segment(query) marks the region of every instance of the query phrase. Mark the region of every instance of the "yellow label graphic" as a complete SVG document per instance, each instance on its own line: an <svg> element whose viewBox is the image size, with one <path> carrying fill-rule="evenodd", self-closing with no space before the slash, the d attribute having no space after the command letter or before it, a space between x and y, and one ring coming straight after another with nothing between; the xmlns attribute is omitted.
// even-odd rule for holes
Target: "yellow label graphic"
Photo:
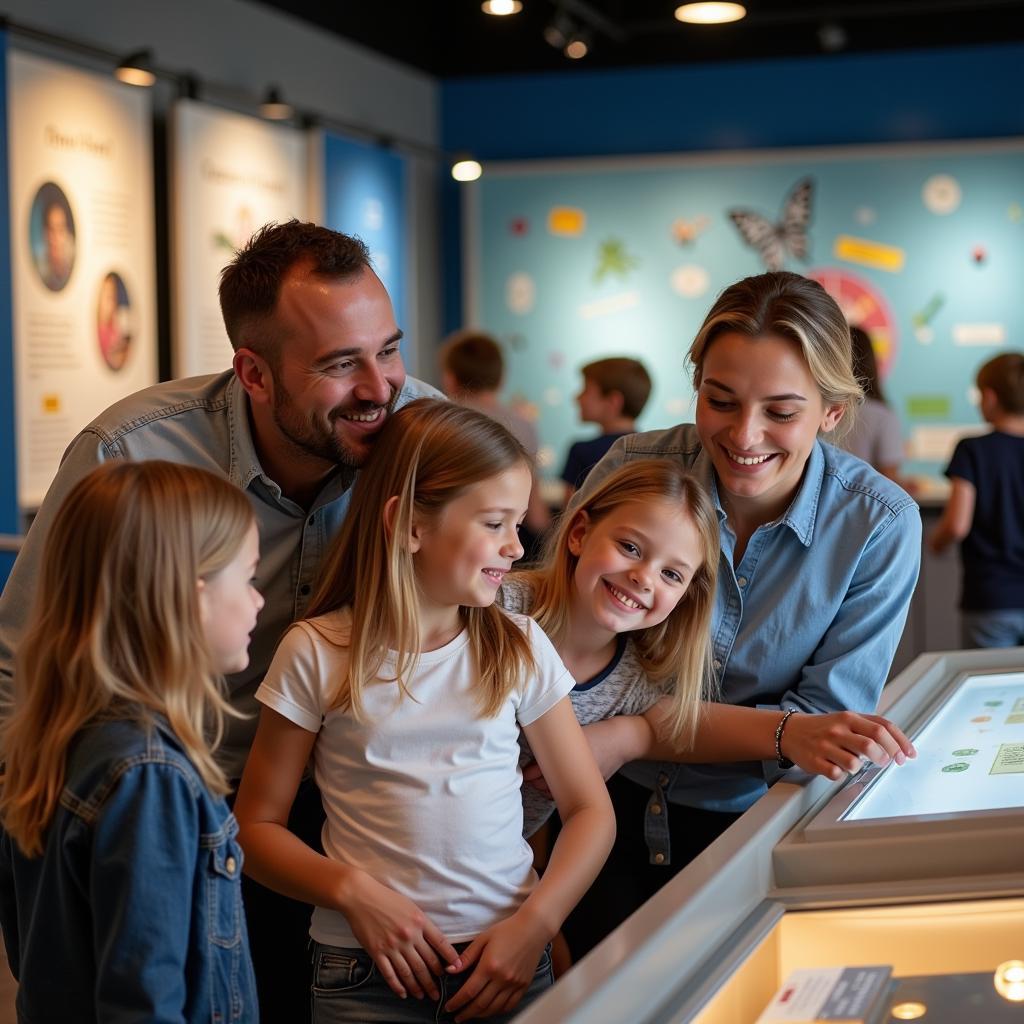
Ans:
<svg viewBox="0 0 1024 1024"><path fill-rule="evenodd" d="M1024 743L1005 743L1000 745L998 752L989 774L1009 774L1013 773L1024 774Z"/></svg>
<svg viewBox="0 0 1024 1024"><path fill-rule="evenodd" d="M60 397L56 394L47 394L42 397L42 408L44 413L58 413L60 410Z"/></svg>
<svg viewBox="0 0 1024 1024"><path fill-rule="evenodd" d="M569 207L552 207L548 215L548 228L550 233L557 236L574 237L582 235L586 226L586 215L583 210Z"/></svg>
<svg viewBox="0 0 1024 1024"><path fill-rule="evenodd" d="M847 235L838 235L834 245L834 255L839 259L858 264L895 273L902 271L905 261L905 250L893 246Z"/></svg>

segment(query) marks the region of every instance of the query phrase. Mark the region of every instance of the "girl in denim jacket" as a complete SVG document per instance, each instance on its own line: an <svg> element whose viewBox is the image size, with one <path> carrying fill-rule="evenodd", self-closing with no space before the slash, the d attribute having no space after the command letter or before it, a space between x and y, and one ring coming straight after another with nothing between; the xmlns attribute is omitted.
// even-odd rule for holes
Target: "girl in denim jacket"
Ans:
<svg viewBox="0 0 1024 1024"><path fill-rule="evenodd" d="M0 918L11 968L19 983L18 1020L69 1024L126 1019L164 1022L257 1021L258 1013L240 895L241 851L235 840L237 826L223 799L229 787L212 754L206 730L217 736L228 707L220 691L219 676L245 668L249 638L263 601L252 585L259 541L248 501L238 489L208 471L159 461L106 463L79 482L58 513L46 543L37 603L18 655L14 709L0 733L5 765L0 796Z"/></svg>

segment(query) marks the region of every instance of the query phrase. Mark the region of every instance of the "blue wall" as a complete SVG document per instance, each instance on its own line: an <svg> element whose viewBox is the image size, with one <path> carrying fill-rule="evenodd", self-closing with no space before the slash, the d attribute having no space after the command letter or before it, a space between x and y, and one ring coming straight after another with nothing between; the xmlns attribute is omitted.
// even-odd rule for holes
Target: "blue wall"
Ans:
<svg viewBox="0 0 1024 1024"><path fill-rule="evenodd" d="M590 72L578 67L559 73L448 80L441 89L442 145L449 152L469 151L482 161L581 156L1002 137L1024 135L1024 44L917 52L837 56L697 66ZM445 267L445 324L450 331L462 323L459 187L448 177L443 187Z"/></svg>

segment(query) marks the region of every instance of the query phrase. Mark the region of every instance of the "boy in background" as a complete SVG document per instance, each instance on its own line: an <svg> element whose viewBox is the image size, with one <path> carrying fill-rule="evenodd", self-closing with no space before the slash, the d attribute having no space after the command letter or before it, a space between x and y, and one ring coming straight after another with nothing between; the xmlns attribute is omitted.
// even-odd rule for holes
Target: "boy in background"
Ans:
<svg viewBox="0 0 1024 1024"><path fill-rule="evenodd" d="M532 459L536 459L539 446L538 435L534 424L515 409L502 402L500 396L504 375L504 360L501 348L497 341L486 333L466 328L449 336L443 343L440 350L441 390L453 401L476 410L501 423L518 439ZM550 524L550 512L541 497L539 483L535 477L521 539L528 562L536 552L541 536Z"/></svg>
<svg viewBox="0 0 1024 1024"><path fill-rule="evenodd" d="M651 392L652 382L646 368L638 360L622 357L611 357L591 362L581 368L585 387L576 397L581 421L596 423L601 427L601 435L590 440L576 442L570 447L561 476L566 485L566 504L591 470L602 458L619 437L636 432L636 420L645 406Z"/></svg>
<svg viewBox="0 0 1024 1024"><path fill-rule="evenodd" d="M929 539L932 550L938 553L960 540L963 577L961 603L964 647L1003 647L1024 645L1024 353L1005 353L986 362L977 373L981 415L993 428L989 434L960 440L946 471L953 489L939 524Z"/></svg>

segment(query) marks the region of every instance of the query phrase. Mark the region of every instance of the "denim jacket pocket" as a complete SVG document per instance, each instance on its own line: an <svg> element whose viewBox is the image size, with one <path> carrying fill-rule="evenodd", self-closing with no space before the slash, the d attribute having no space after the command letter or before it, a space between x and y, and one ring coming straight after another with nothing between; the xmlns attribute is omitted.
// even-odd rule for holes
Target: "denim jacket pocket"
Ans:
<svg viewBox="0 0 1024 1024"><path fill-rule="evenodd" d="M243 925L241 887L242 850L234 838L237 827L232 819L225 823L225 841L209 848L206 875L208 936L211 942L224 948L233 948L241 942Z"/></svg>

